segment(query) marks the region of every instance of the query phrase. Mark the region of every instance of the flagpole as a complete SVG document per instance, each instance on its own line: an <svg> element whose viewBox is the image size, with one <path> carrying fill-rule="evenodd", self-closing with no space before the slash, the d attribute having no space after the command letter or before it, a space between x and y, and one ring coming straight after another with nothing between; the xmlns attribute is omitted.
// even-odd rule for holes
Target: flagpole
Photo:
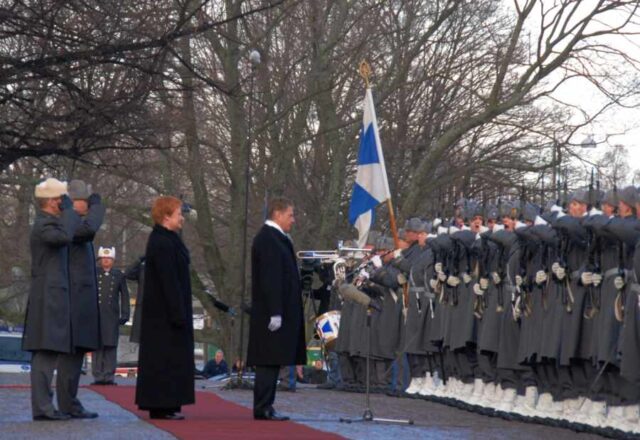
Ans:
<svg viewBox="0 0 640 440"><path fill-rule="evenodd" d="M390 192L387 199L387 203L389 214L389 221L392 234L394 241L394 245L396 249L400 249L400 244L393 205ZM371 68L365 59L359 64L359 73L365 83L366 89L370 89L370 83L369 78L371 74ZM403 284L403 304L405 308L407 308L409 299L408 294L408 284Z"/></svg>
<svg viewBox="0 0 640 440"><path fill-rule="evenodd" d="M389 212L389 218L390 226L394 242L395 247L399 249L400 245L397 229L395 215L393 206L391 196L387 200L387 204ZM371 70L370 66L366 60L363 60L359 66L359 74L363 79L365 83L366 88L369 89L371 88L369 78L371 75Z"/></svg>

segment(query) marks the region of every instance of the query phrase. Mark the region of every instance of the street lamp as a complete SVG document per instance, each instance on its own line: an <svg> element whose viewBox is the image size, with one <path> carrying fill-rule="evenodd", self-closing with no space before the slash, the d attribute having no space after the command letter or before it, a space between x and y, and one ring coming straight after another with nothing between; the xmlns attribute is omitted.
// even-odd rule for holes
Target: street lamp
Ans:
<svg viewBox="0 0 640 440"><path fill-rule="evenodd" d="M261 61L261 56L259 51L252 49L249 53L249 60L251 64L250 92L249 97L248 126L248 141L247 139L248 156L246 162L245 177L244 213L242 253L242 262L241 266L242 270L241 285L241 305L244 305L247 286L246 276L247 272L247 246L248 224L249 193L250 177L250 163L253 141L253 101L255 74L257 68ZM240 313L240 331L239 352L238 357L243 360L244 346L244 313ZM242 366L239 371L243 370Z"/></svg>

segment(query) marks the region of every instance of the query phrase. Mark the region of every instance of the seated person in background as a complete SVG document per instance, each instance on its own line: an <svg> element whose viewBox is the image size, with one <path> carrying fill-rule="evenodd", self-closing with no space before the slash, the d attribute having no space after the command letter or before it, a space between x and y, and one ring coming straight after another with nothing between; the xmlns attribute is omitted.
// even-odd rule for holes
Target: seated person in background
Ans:
<svg viewBox="0 0 640 440"><path fill-rule="evenodd" d="M201 373L204 377L208 378L229 373L229 370L226 362L224 359L224 354L222 350L217 350L215 354L214 358L207 362L204 368Z"/></svg>

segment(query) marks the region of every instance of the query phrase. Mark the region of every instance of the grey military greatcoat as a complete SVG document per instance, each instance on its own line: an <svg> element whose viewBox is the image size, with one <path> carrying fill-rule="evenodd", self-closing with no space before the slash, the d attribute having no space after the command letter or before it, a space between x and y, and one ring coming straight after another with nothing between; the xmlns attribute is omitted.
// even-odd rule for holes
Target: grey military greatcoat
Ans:
<svg viewBox="0 0 640 440"><path fill-rule="evenodd" d="M119 329L120 321L125 321L129 319L130 308L129 303L129 294L124 273L117 269L112 269L108 274L100 268L98 271L98 283L100 315L100 324L103 346L109 346L114 347L118 345Z"/></svg>
<svg viewBox="0 0 640 440"><path fill-rule="evenodd" d="M98 291L96 282L95 255L93 243L94 238L104 219L105 209L101 203L90 205L88 215L81 217L81 222L74 234L73 241L70 248L69 271L71 288L70 293L72 324L73 342L74 349L82 351L94 351L100 347L100 339L98 299Z"/></svg>
<svg viewBox="0 0 640 440"><path fill-rule="evenodd" d="M72 347L71 324L71 310L69 298L69 278L68 274L69 256L69 245L72 241L74 233L81 219L72 209L65 209L59 218L55 216L39 211L31 231L30 241L32 260L31 277L31 285L25 321L25 328L23 336L23 349L28 351L47 350L66 353L70 352Z"/></svg>

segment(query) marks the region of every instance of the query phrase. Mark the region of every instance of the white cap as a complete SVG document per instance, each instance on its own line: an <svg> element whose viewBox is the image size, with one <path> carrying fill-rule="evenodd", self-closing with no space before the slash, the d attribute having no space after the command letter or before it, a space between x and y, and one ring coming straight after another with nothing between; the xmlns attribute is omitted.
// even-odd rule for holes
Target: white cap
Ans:
<svg viewBox="0 0 640 440"><path fill-rule="evenodd" d="M106 247L100 247L98 251L98 258L110 258L115 259L116 255L115 247L110 247L112 248Z"/></svg>
<svg viewBox="0 0 640 440"><path fill-rule="evenodd" d="M67 182L62 182L57 179L53 178L47 178L47 179L35 186L35 197L40 198L56 198L68 193L67 192Z"/></svg>

